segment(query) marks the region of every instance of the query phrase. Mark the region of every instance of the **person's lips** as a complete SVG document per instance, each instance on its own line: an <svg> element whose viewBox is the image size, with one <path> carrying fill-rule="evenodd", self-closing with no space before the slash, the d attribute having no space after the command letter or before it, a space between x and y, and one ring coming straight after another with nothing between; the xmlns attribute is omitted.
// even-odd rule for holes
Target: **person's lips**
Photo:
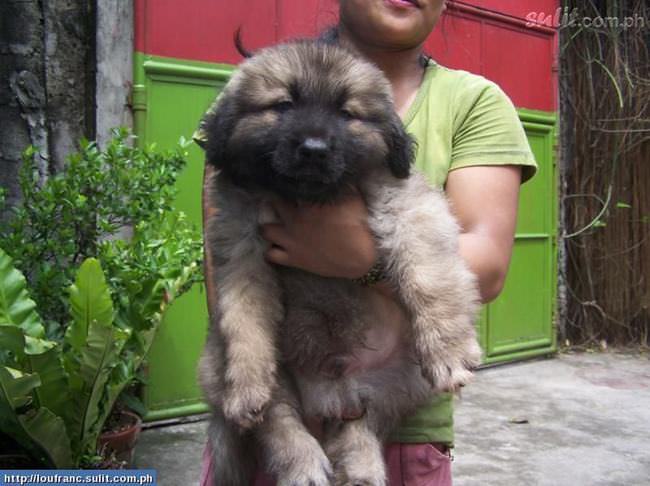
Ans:
<svg viewBox="0 0 650 486"><path fill-rule="evenodd" d="M386 3L391 6L399 8L420 8L419 0L385 0Z"/></svg>

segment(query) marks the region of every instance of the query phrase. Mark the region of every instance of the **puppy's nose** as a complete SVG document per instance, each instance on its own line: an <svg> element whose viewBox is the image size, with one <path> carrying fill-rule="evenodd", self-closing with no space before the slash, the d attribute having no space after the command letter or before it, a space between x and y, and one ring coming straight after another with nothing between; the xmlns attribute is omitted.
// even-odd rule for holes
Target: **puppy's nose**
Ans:
<svg viewBox="0 0 650 486"><path fill-rule="evenodd" d="M298 148L298 153L301 159L305 161L319 161L324 159L327 155L330 149L330 148L327 142L321 138L309 137L302 142Z"/></svg>

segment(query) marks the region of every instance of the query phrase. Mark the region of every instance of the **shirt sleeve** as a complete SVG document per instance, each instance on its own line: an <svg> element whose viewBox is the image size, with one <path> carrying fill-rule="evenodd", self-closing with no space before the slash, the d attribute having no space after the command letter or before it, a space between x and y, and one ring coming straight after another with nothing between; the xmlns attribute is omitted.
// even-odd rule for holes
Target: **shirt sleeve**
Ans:
<svg viewBox="0 0 650 486"><path fill-rule="evenodd" d="M537 165L516 110L510 99L497 85L481 77L476 76L471 79L469 89L463 89L463 99L457 101L458 110L453 134L450 170L471 166L492 165L522 165L522 183L531 178L537 171Z"/></svg>

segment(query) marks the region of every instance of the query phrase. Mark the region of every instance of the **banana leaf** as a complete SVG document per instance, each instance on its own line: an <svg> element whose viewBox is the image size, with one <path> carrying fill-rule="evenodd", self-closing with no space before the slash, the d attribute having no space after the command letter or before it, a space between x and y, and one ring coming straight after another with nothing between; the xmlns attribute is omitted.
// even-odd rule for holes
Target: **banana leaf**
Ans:
<svg viewBox="0 0 650 486"><path fill-rule="evenodd" d="M25 342L24 331L20 328L13 325L0 325L0 349L10 351L17 360L23 359L25 354ZM1 363L7 365L12 364L16 367L17 363L8 363Z"/></svg>
<svg viewBox="0 0 650 486"><path fill-rule="evenodd" d="M58 468L70 468L72 464L70 443L63 420L44 407L34 410L33 408L24 413L20 413L21 409L31 401L31 392L40 385L40 380L37 374L26 374L7 367L0 367L0 429L12 438L35 458L50 466Z"/></svg>
<svg viewBox="0 0 650 486"><path fill-rule="evenodd" d="M106 416L112 405L106 399L106 386L114 367L119 363L120 353L128 337L128 333L112 326L113 308L108 286L99 262L94 259L87 259L79 269L75 283L71 286L70 298L73 320L66 335L66 341L72 346L65 359L65 366L70 377L71 399L72 414L68 423L73 446L78 456L95 453L96 442Z"/></svg>
<svg viewBox="0 0 650 486"><path fill-rule="evenodd" d="M27 356L40 355L57 346L55 342L33 337L26 335L23 329L14 325L0 325L0 349L11 351L16 359L16 363L24 363Z"/></svg>
<svg viewBox="0 0 650 486"><path fill-rule="evenodd" d="M28 337L43 338L45 333L41 320L36 311L36 304L29 297L24 276L17 270L13 267L12 260L6 252L0 248L0 325L9 325L16 326L22 329Z"/></svg>
<svg viewBox="0 0 650 486"><path fill-rule="evenodd" d="M92 257L84 261L77 274L76 280L69 290L71 312L73 321L66 331L65 340L73 349L80 351L86 340L90 325L94 322L103 327L111 327L113 319L113 306L109 290L99 261Z"/></svg>
<svg viewBox="0 0 650 486"><path fill-rule="evenodd" d="M26 360L31 371L37 373L41 382L40 386L34 389L34 393L38 402L39 406L44 407L65 420L69 420L72 410L70 406L70 393L67 374L64 369L61 354L61 346L57 346L42 353L26 355Z"/></svg>

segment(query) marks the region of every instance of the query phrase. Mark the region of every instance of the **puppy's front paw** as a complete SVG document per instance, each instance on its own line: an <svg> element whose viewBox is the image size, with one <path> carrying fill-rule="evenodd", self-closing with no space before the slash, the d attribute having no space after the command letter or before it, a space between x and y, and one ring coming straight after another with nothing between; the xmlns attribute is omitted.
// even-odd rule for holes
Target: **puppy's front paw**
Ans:
<svg viewBox="0 0 650 486"><path fill-rule="evenodd" d="M472 371L464 366L460 366L441 362L429 362L421 364L422 373L424 377L436 391L452 391L467 384L472 379Z"/></svg>
<svg viewBox="0 0 650 486"><path fill-rule="evenodd" d="M244 429L248 429L263 422L264 411L271 397L271 387L263 385L248 385L248 386L229 387L225 392L223 402L223 412L226 419L235 423Z"/></svg>
<svg viewBox="0 0 650 486"><path fill-rule="evenodd" d="M462 352L457 349L455 354L442 352L441 350L435 351L417 346L417 356L423 376L436 391L452 391L467 384L471 380L473 375L472 370L480 364L480 350L477 344L472 343L466 350Z"/></svg>

